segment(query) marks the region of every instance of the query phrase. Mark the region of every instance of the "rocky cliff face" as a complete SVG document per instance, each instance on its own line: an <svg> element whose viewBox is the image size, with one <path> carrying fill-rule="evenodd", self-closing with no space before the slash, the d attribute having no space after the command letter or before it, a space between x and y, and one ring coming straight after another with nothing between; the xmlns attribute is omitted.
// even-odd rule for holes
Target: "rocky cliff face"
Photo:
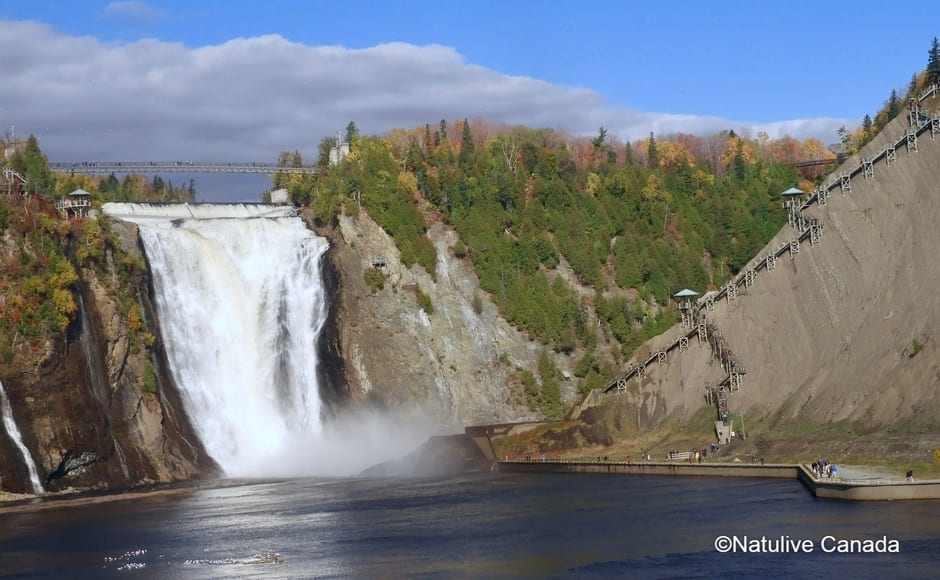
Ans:
<svg viewBox="0 0 940 580"><path fill-rule="evenodd" d="M940 352L935 331L940 323L940 270L934 261L940 242L940 188L940 142L927 131L918 138L916 151L899 147L890 166L883 158L874 164L874 176L857 173L844 197L836 186L826 206L814 205L806 213L823 221L824 231L819 244L802 243L797 255L782 254L773 271L760 271L753 284L733 302L723 301L705 315L714 323L747 371L741 389L728 397L731 413L745 416L754 429L769 434L797 432L806 425L835 424L844 433L862 434L871 432L920 434L926 451L940 444L940 405L935 397L940 380ZM671 354L666 364L653 363L642 378L630 380L626 393L609 395L602 403L618 416L636 429L652 429L669 417L685 423L705 407L705 388L727 377L708 346L692 339L688 350ZM858 168L860 158L872 159L887 145L895 143L909 128L903 115L832 176ZM639 362L686 332L678 326L642 347L633 359ZM786 243L793 231L786 226L754 261Z"/></svg>
<svg viewBox="0 0 940 580"><path fill-rule="evenodd" d="M432 224L428 233L438 253L437 270L434 277L418 266L404 267L393 239L365 214L341 216L336 230L320 232L331 239L330 264L338 274L335 349L343 359L343 385L351 400L423 415L452 430L470 424L531 420L539 417L527 406L518 377L519 369L534 370L545 347L506 324L480 287L470 263L455 257L451 249L458 237L441 223ZM370 270L384 278L383 288L372 290L364 280ZM430 314L419 305L418 291L430 298ZM572 402L575 396L573 384L563 385L563 397ZM571 361L550 352L559 368L567 368Z"/></svg>
<svg viewBox="0 0 940 580"><path fill-rule="evenodd" d="M79 298L80 314L63 339L48 342L44 364L1 378L25 443L31 451L44 487L48 492L69 488L124 488L142 484L186 479L215 473L215 465L203 450L187 420L174 387L166 380L165 362L159 342L151 350L156 392L147 392L144 386L147 373L146 350L134 345L113 290L116 277L112 263L105 280L90 269L82 269L75 290ZM4 432L0 436L0 480L3 490L21 492L28 490L27 472ZM145 279L140 298L151 328L156 328ZM115 224L114 228L124 228L125 248L137 253L136 234L127 225Z"/></svg>
<svg viewBox="0 0 940 580"><path fill-rule="evenodd" d="M896 162L875 164L873 178L857 175L844 198L836 188L826 206L815 205L806 213L823 221L825 231L818 245L805 244L793 259L784 253L773 271L762 271L741 296L706 313L747 370L741 390L729 395L731 413L745 414L758 430L786 429L803 424L844 424L859 432L892 430L925 433L933 446L940 428L940 406L934 397L940 378L940 353L934 333L940 322L940 270L931 262L940 243L940 190L940 144L927 133L920 137L917 151L898 150ZM326 277L335 297L332 316L320 344L320 360L328 412L339 415L346 408L369 405L432 419L446 431L465 425L529 421L541 418L528 407L519 378L520 369L534 371L547 348L506 324L479 286L470 263L453 255L456 233L437 222L427 232L439 256L435 275L403 264L393 240L364 213L340 216L337 227L314 227L331 240ZM150 350L156 389L145 389L150 373L143 349L131 339L115 291L114 265L107 274L82 269L77 291L83 299L83 313L62 340L48 343L43 364L2 378L23 435L48 489L71 487L124 487L147 482L171 481L215 473L216 467L200 446L169 377L159 338ZM681 424L710 413L704 390L726 376L707 345L692 339L687 350L671 352L666 363L653 363L642 377L631 379L624 394L594 395L577 408L582 421L568 439L559 434L559 445L611 442L613 437L633 437L662 425L670 418ZM20 461L0 462L3 490L25 491L27 477ZM906 131L905 118L898 118L860 154L870 158ZM678 326L640 348L632 360L640 362L686 332ZM145 278L137 294L150 329L158 328ZM139 254L136 229L129 224L114 224L126 249ZM785 228L762 253L778 248L793 233ZM548 351L558 368L571 370L571 359ZM0 455L16 458L11 442L1 435ZM573 382L563 384L563 398L570 403L577 399ZM382 288L368 286L366 277L382 280ZM16 249L0 244L4 254Z"/></svg>

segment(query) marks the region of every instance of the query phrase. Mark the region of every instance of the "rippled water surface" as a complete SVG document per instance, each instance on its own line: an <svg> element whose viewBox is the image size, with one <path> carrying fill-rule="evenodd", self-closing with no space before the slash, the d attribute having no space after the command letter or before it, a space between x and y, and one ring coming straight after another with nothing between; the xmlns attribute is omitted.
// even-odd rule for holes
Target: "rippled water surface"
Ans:
<svg viewBox="0 0 940 580"><path fill-rule="evenodd" d="M798 481L573 474L541 475L472 475L447 480L345 479L255 482L95 504L0 513L0 578L211 578L516 577L603 578L612 576L671 578L707 577L746 578L838 577L843 578L931 578L940 575L940 502L851 503L813 499ZM715 547L716 537L811 540L814 552L758 553L719 553ZM901 553L824 553L820 542L827 536L837 539L896 539Z"/></svg>

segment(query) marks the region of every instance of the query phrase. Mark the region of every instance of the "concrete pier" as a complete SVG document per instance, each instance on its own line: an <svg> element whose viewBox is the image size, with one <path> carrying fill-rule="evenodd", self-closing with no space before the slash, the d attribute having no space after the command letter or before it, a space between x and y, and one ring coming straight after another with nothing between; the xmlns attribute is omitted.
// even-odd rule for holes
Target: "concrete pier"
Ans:
<svg viewBox="0 0 940 580"><path fill-rule="evenodd" d="M728 477L753 477L783 479L799 479L815 497L856 501L914 500L940 499L940 479L917 482L897 481L887 479L859 480L844 480L837 478L816 478L807 466L791 464L678 463L664 462L611 462L555 460L532 460L528 461L500 461L495 463L495 471L510 473L602 473L636 475Z"/></svg>

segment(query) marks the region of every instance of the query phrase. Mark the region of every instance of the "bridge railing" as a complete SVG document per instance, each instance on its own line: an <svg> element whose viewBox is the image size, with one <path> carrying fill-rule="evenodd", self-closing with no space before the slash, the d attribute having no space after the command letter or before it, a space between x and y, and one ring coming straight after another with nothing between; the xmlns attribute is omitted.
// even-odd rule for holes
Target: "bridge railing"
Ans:
<svg viewBox="0 0 940 580"><path fill-rule="evenodd" d="M318 173L318 166L285 167L266 163L242 162L139 161L121 162L64 162L50 163L49 167L54 171L89 174L94 175L120 174L181 173L244 173L267 174L292 174L313 175Z"/></svg>

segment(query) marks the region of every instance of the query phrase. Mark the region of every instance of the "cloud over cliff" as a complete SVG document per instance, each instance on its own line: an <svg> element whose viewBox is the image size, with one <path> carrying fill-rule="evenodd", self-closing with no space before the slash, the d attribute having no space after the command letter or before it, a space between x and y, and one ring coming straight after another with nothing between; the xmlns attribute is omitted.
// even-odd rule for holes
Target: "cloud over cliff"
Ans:
<svg viewBox="0 0 940 580"><path fill-rule="evenodd" d="M296 148L308 159L314 158L319 141L354 120L364 133L380 133L395 127L412 127L447 119L483 117L490 121L553 128L592 135L601 124L618 137L632 139L678 131L708 133L723 129L766 130L772 137L787 132L798 137L831 135L844 120L828 119L785 121L762 125L720 118L643 112L606 106L604 96L590 89L562 86L531 78L508 75L468 63L454 48L438 45L384 44L362 49L299 44L276 35L232 39L221 44L192 48L179 43L147 39L126 43L104 43L92 37L69 36L39 22L3 20L0 35L0 76L4 79L4 96L0 104L0 123L16 126L18 134L35 133L51 160L235 160L274 161L279 151ZM112 9L118 15L139 15L131 2Z"/></svg>

